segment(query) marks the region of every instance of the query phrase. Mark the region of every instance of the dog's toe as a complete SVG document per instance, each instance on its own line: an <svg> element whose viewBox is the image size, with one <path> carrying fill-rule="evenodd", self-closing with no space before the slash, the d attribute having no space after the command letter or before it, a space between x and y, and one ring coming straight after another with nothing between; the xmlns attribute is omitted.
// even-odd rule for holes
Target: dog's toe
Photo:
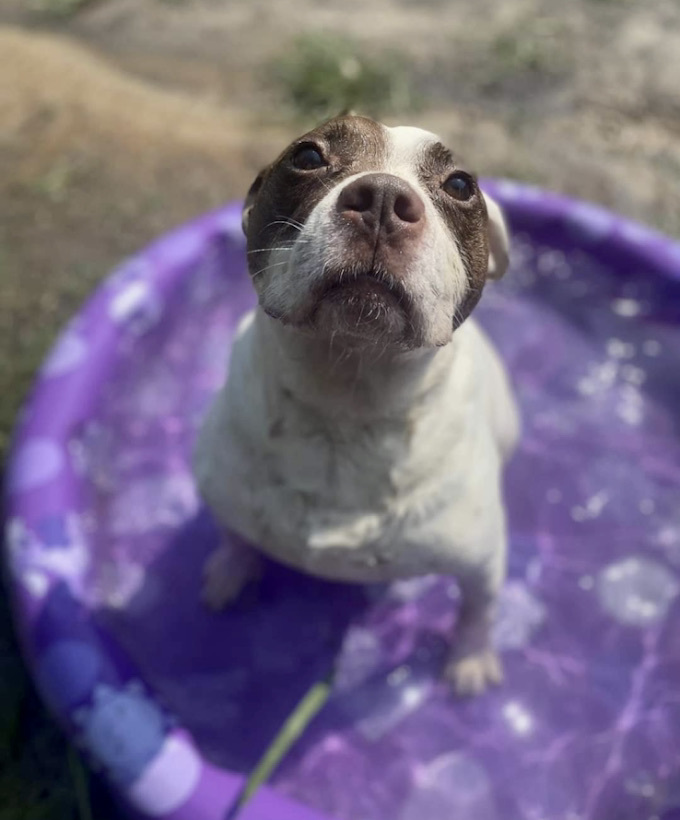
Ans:
<svg viewBox="0 0 680 820"><path fill-rule="evenodd" d="M502 665L498 656L494 651L488 649L481 652L452 660L446 670L446 678L450 680L457 695L462 696L475 696L482 693L491 685L499 685L503 679Z"/></svg>

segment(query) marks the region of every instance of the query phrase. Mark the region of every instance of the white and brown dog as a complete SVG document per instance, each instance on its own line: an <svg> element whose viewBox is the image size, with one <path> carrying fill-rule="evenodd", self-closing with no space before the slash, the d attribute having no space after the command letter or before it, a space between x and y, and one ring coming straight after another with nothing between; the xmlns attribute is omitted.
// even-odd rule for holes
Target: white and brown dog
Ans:
<svg viewBox="0 0 680 820"><path fill-rule="evenodd" d="M518 415L504 369L485 335L469 317L488 279L502 276L508 261L507 233L499 208L433 133L410 127L389 128L367 118L350 115L334 118L297 140L257 177L248 195L243 220L251 276L260 306L243 320L234 343L228 380L209 412L198 441L194 464L201 492L219 521L277 560L311 574L349 582L375 582L433 573L453 574L461 586L462 602L448 673L459 693L476 693L501 679L501 666L488 637L495 601L506 572L506 525L501 490L501 468L518 439ZM220 549L207 561L205 597L216 607L234 598L257 570L258 554L255 549L235 560Z"/></svg>

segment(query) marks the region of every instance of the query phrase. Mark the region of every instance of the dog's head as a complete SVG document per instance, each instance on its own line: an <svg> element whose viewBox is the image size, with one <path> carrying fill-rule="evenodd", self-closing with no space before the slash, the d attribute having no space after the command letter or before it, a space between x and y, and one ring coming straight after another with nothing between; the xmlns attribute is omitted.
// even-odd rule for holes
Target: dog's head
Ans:
<svg viewBox="0 0 680 820"><path fill-rule="evenodd" d="M482 193L474 176L459 166L453 154L431 133L411 127L389 128L363 116L343 115L327 122L292 143L275 162L260 173L248 193L242 220L248 243L249 268L263 310L271 316L315 334L409 348L445 345L479 300L487 278L498 278L504 273L508 259L507 233L499 207Z"/></svg>

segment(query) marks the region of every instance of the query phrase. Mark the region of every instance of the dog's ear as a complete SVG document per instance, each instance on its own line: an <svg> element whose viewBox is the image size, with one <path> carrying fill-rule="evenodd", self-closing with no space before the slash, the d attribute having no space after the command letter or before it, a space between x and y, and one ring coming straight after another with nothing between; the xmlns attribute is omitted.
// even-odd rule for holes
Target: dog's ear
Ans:
<svg viewBox="0 0 680 820"><path fill-rule="evenodd" d="M500 279L504 274L509 264L509 235L503 213L497 202L487 194L484 195L488 217L488 240L489 246L488 277L492 279Z"/></svg>
<svg viewBox="0 0 680 820"><path fill-rule="evenodd" d="M250 213L269 171L270 166L268 166L260 171L254 181L251 185L246 196L242 213L242 228L243 232L247 237L247 232Z"/></svg>

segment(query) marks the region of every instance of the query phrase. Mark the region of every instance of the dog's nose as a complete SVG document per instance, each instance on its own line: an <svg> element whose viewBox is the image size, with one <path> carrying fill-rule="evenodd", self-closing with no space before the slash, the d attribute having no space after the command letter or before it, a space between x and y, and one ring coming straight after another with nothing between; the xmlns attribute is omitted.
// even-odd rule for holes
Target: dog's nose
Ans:
<svg viewBox="0 0 680 820"><path fill-rule="evenodd" d="M408 182L391 174L379 173L371 173L358 178L345 187L338 197L337 208L343 217L351 220L360 228L372 234L376 234L382 229L388 234L416 235L420 233L425 221L425 206L421 197Z"/></svg>

